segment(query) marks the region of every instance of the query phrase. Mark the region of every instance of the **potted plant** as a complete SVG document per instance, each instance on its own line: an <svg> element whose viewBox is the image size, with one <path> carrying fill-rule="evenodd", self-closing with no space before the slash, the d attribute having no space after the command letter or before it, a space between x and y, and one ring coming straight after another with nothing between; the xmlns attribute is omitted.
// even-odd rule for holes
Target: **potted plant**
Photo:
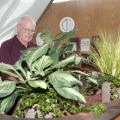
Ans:
<svg viewBox="0 0 120 120"><path fill-rule="evenodd" d="M107 95L109 100L107 100L107 97L106 100L108 101L110 100L111 88L111 87L118 88L116 87L120 87L120 84L117 83L120 83L120 61L119 63L120 59L120 33L117 34L117 36L112 35L106 32L101 32L100 35L100 39L94 40L94 46L96 46L92 48L91 54L94 64L100 73L102 73L100 77L101 78L103 83L106 84L104 88L103 87L103 91L110 92L105 94L105 98ZM103 96L104 94L106 92L103 92ZM104 82L107 81L108 83ZM108 88L108 90L105 89Z"/></svg>
<svg viewBox="0 0 120 120"><path fill-rule="evenodd" d="M97 81L91 77L91 75L85 73L79 70L72 70L71 71L70 66L79 65L80 62L84 60L85 59L75 54L68 55L69 51L72 49L71 44L69 41L64 44L65 45L61 45L61 41L65 39L69 38L73 35L75 31L74 30L66 33L61 33L54 36L49 32L43 32L41 35L42 39L44 39L45 43L43 46L31 48L23 52L19 60L13 65L6 64L4 63L0 63L0 71L16 78L17 82L5 80L3 82L1 79L0 88L0 112L3 113L7 113L12 107L16 101L17 97L19 96L23 98L24 101L24 95L32 96L41 95L45 96L45 95L51 94L53 90L53 97L57 92L57 95L61 96L66 99L71 100L77 101L77 104L80 104L82 102L86 103L86 101L84 97L80 92L78 88L82 86L82 82L78 79L78 75L87 77L86 78L86 79L96 84L97 84ZM38 105L33 107L38 108ZM44 93L44 92L48 94L42 94L43 93ZM33 93L32 95L29 93ZM54 106L55 102L53 105Z"/></svg>

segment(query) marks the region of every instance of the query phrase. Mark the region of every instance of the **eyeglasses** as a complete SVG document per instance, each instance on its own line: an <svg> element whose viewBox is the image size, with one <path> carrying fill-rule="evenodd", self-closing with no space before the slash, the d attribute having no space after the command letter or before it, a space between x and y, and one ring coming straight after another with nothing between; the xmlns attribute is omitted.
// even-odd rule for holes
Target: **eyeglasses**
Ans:
<svg viewBox="0 0 120 120"><path fill-rule="evenodd" d="M27 28L25 28L20 24L19 23L20 26L25 32L30 33L35 33L35 30Z"/></svg>

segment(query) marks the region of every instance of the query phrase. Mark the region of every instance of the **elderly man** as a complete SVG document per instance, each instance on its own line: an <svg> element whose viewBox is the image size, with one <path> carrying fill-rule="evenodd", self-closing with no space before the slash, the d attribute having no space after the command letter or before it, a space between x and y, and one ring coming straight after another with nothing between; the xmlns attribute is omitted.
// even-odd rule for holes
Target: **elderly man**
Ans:
<svg viewBox="0 0 120 120"><path fill-rule="evenodd" d="M15 63L19 58L21 54L21 51L25 50L30 47L32 47L35 45L31 43L31 41L35 32L35 27L36 25L32 18L29 16L23 16L20 20L17 25L17 33L14 37L9 40L8 40L1 45L0 52L0 62L3 62L9 64L15 64Z"/></svg>

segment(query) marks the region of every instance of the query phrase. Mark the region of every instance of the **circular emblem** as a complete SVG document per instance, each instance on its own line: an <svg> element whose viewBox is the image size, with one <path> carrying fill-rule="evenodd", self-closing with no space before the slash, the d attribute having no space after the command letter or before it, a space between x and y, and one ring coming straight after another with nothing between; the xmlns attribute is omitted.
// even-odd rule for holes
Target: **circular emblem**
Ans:
<svg viewBox="0 0 120 120"><path fill-rule="evenodd" d="M73 19L74 18L68 17L64 17L60 22L60 30L63 32L68 32L74 29L75 25L75 23Z"/></svg>

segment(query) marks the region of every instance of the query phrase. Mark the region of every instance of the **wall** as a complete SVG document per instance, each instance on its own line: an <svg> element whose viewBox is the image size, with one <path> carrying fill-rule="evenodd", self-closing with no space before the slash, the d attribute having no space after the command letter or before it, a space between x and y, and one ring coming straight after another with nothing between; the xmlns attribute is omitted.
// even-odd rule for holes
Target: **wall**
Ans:
<svg viewBox="0 0 120 120"><path fill-rule="evenodd" d="M120 25L120 9L119 4L120 6L120 0L72 0L68 2L56 3L50 5L44 14L38 21L37 32L44 31L42 30L46 29L50 30L53 33L55 34L59 32L60 32L59 25L60 20L64 17L67 16L74 18L75 22L75 26L78 30L78 31L75 36L80 37L90 36L94 35L98 35L99 31L101 30L105 30L111 32L112 30L112 33L117 31L119 29Z"/></svg>

